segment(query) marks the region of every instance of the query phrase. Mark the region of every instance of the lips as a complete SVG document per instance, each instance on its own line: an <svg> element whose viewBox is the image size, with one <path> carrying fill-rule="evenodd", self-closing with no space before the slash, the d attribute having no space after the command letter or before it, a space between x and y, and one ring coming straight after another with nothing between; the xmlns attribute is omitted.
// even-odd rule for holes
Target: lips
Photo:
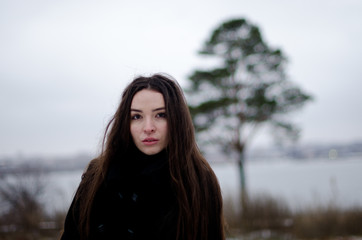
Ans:
<svg viewBox="0 0 362 240"><path fill-rule="evenodd" d="M141 141L146 145L152 145L157 143L158 141L158 139L154 138L146 138L143 140Z"/></svg>

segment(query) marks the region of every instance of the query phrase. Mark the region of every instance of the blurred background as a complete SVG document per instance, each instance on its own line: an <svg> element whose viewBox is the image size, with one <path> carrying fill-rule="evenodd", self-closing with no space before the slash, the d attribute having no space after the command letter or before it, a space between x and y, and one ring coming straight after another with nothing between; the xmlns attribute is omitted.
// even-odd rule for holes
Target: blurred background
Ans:
<svg viewBox="0 0 362 240"><path fill-rule="evenodd" d="M163 72L170 74L186 89L190 87L189 77L197 69L211 66L214 62L197 54L214 29L224 22L234 18L244 18L258 27L268 45L282 50L288 61L285 70L287 77L305 91L313 96L313 100L289 117L301 128L299 140L282 146L276 143L269 129L263 127L247 145L245 171L248 191L254 205L248 207L256 211L240 214L238 168L220 153L208 158L220 180L226 204L225 214L229 222L228 237L233 238L314 238L362 235L362 192L359 185L362 181L362 99L360 95L362 71L360 64L362 33L362 2L357 0L335 1L234 0L196 1L185 0L181 2L136 0L131 2L115 1L42 1L6 0L0 2L0 197L0 239L55 239L85 166L99 151L104 129L119 103L122 90L135 76ZM278 219L278 224L270 219Z"/></svg>

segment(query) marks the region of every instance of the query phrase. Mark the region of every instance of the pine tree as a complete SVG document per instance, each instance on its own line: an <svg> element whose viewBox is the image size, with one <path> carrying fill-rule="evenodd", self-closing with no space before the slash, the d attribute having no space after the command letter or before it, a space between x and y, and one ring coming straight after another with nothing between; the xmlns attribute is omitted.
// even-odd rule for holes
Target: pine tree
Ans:
<svg viewBox="0 0 362 240"><path fill-rule="evenodd" d="M219 145L225 153L233 153L240 169L241 196L246 196L246 189L244 169L244 155L246 145L261 126L266 124L279 129L278 133L283 132L291 138L297 138L299 132L296 126L286 119L287 113L302 107L311 97L286 78L285 70L286 59L281 50L269 47L263 40L258 27L241 18L227 21L222 24L213 31L208 41L205 42L200 54L214 59L218 66L204 70L195 70L189 78L191 83L186 92L191 99L189 108L193 117L194 124L199 138L205 140L210 143Z"/></svg>

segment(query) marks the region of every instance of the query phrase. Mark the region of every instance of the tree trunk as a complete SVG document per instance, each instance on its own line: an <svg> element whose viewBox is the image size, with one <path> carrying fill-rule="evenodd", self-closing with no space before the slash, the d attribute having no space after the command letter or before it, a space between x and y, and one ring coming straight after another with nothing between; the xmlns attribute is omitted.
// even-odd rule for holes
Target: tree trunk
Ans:
<svg viewBox="0 0 362 240"><path fill-rule="evenodd" d="M238 164L239 170L240 183L240 187L241 193L240 191L241 196L240 197L242 211L246 206L248 197L247 192L246 184L245 171L244 167L245 159L244 150L243 150L239 152Z"/></svg>

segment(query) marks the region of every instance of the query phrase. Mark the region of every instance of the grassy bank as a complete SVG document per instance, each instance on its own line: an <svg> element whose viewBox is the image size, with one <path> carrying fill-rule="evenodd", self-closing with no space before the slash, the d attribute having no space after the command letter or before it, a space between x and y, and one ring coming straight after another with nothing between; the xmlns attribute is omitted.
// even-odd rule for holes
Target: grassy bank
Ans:
<svg viewBox="0 0 362 240"><path fill-rule="evenodd" d="M297 239L362 239L362 207L351 207L346 209L340 208L332 204L320 205L306 209L295 211L290 210L286 202L280 199L266 195L259 195L248 198L244 203L243 209L231 201L227 197L224 201L224 213L227 224L226 229L228 239L245 239L249 240L260 239L286 239L290 240ZM11 240L18 239L31 240L40 239L55 240L59 235L63 224L65 213L58 213L50 215L46 215L41 211L33 212L34 208L29 208L26 210L22 208L21 214L18 212L9 212L0 216L0 240Z"/></svg>
<svg viewBox="0 0 362 240"><path fill-rule="evenodd" d="M257 196L249 197L241 204L237 206L227 197L224 201L224 212L227 225L227 235L229 239L362 239L362 207L358 206L346 208L339 207L332 203L322 204L317 204L311 208L296 210L291 210L286 202L280 199L263 194Z"/></svg>

